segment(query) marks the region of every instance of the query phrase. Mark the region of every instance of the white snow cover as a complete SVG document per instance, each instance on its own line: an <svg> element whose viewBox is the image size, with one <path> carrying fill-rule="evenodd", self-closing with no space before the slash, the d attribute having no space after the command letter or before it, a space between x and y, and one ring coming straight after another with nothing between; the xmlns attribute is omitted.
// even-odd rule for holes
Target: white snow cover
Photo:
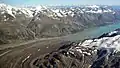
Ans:
<svg viewBox="0 0 120 68"><path fill-rule="evenodd" d="M112 31L114 32L110 32L109 35L111 35L117 33L117 31Z"/></svg>
<svg viewBox="0 0 120 68"><path fill-rule="evenodd" d="M99 10L95 11L91 10L89 11L85 11L88 13L103 13L102 10Z"/></svg>
<svg viewBox="0 0 120 68"><path fill-rule="evenodd" d="M22 7L18 8L20 7L15 7L8 5L2 3L1 5L0 3L0 14L4 14L7 13L13 17L14 18L16 18L16 15L23 15L27 18L31 17L29 18L39 15L41 13L42 13L48 16L49 17L53 18L54 19L59 19L59 17L65 17L69 15L69 16L74 17L76 14L83 13L81 14L86 13L106 13L113 12L114 15L116 13L110 9L106 7L106 9L102 10L100 6L94 5L86 6L83 8L79 7L75 7L63 8L56 8L56 9L44 6L39 5L41 6L34 6L36 7L30 6L32 7L28 7L24 8L26 7ZM104 6L103 8L105 8Z"/></svg>
<svg viewBox="0 0 120 68"><path fill-rule="evenodd" d="M39 11L47 9L47 7L43 6L38 6L34 9L38 11Z"/></svg>
<svg viewBox="0 0 120 68"><path fill-rule="evenodd" d="M114 52L119 52L120 50L120 36L118 31L114 31L109 33L108 32L107 36L97 39L98 38L94 39L89 39L79 43L77 46L74 46L69 49L68 53L74 54L76 51L79 52L79 53L84 55L85 54L89 56L89 55L93 55L91 54L98 52L96 51L102 48L106 48L109 52L111 50L109 49L114 49L113 53ZM114 34L116 34L118 35L110 36ZM89 49L94 49L92 51ZM108 37L109 36L111 37Z"/></svg>
<svg viewBox="0 0 120 68"><path fill-rule="evenodd" d="M90 5L85 7L95 8L99 8L99 6L95 5Z"/></svg>
<svg viewBox="0 0 120 68"><path fill-rule="evenodd" d="M8 14L9 14L13 17L15 18L15 17L12 12L11 10L6 10Z"/></svg>
<svg viewBox="0 0 120 68"><path fill-rule="evenodd" d="M61 15L61 11L58 9L54 10L52 10L53 12L57 14L58 17L63 17L63 15ZM63 13L63 12L62 11L62 13Z"/></svg>
<svg viewBox="0 0 120 68"><path fill-rule="evenodd" d="M33 12L28 9L24 8L21 8L21 12L27 16L29 17L33 17Z"/></svg>
<svg viewBox="0 0 120 68"><path fill-rule="evenodd" d="M84 8L82 10L88 13L108 13L108 12L113 12L114 13L114 11L111 10L111 9L107 8L108 6L101 7L96 5L90 5L90 6L87 6ZM103 9L102 8L103 8ZM104 8L105 8L105 9ZM104 10L103 10L104 9Z"/></svg>
<svg viewBox="0 0 120 68"><path fill-rule="evenodd" d="M120 44L119 40L120 42L120 35L118 35L114 37L105 37L100 39L96 39L96 42L86 42L87 40L81 45L79 46L84 46L85 48L87 44L88 45L90 46L87 46L87 47L96 46L100 48L104 47L105 48L114 48L118 50L116 51L120 51L120 49L116 48L119 47L120 47L119 43Z"/></svg>
<svg viewBox="0 0 120 68"><path fill-rule="evenodd" d="M120 35L116 35L118 36L110 37L104 37L100 39L95 39L95 41L93 40L87 40L80 45L78 46L81 46L91 48L94 46L97 46L99 48L113 48L117 51L120 51Z"/></svg>
<svg viewBox="0 0 120 68"><path fill-rule="evenodd" d="M6 5L6 4L0 4L0 12L1 14L4 14L6 13L12 16L12 17L16 18L16 15L19 14L23 13L26 17L33 17L32 13L33 14L33 12L31 11L28 8L18 8L18 7L13 7L14 6ZM17 11L20 11L20 12L17 12ZM21 12L21 13L20 13Z"/></svg>

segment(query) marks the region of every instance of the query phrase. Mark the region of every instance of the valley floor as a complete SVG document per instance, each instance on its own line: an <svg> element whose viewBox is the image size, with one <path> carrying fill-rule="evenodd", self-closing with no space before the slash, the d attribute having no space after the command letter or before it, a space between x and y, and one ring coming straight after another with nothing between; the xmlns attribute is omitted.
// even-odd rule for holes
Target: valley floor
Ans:
<svg viewBox="0 0 120 68"><path fill-rule="evenodd" d="M10 46L0 47L0 68L30 68L30 64L32 61L34 59L42 55L50 52L55 50L60 47L60 45L63 40L62 40L59 38L51 38L49 39L36 40L32 41L26 43L17 45L13 47Z"/></svg>
<svg viewBox="0 0 120 68"><path fill-rule="evenodd" d="M80 33L72 35L62 37L46 38L33 40L22 43L8 44L4 45L0 45L0 68L31 68L32 66L32 64L33 60L38 58L39 57L45 55L43 54L52 53L50 52L55 51L63 45L61 44L69 43L69 41L75 41L79 39L79 40L85 38L85 36L92 35L93 33L93 37L95 35L99 36L97 35L103 35L101 34L105 32L109 32L107 31L111 30L111 31L119 27L119 25L114 25L110 26L107 26L99 28L92 29L86 30L85 31L85 32ZM111 29L109 29L110 27ZM101 31L102 29L102 32Z"/></svg>

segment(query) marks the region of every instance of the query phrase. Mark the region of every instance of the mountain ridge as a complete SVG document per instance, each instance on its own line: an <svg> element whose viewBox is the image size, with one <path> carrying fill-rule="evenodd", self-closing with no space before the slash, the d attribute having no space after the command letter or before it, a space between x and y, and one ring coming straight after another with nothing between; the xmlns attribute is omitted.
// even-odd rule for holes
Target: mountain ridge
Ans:
<svg viewBox="0 0 120 68"><path fill-rule="evenodd" d="M1 38L0 36L1 41L8 40L18 40L16 39L24 40L28 40L37 38L50 37L62 36L70 34L75 33L82 30L86 28L97 26L106 25L110 24L115 23L120 20L120 15L119 11L114 11L111 7L105 6L99 6L95 5L89 6L80 7L80 6L75 7L63 8L52 8L44 6L40 6L25 8L20 8L4 4L0 4L0 23L1 29L0 27L0 32L2 36ZM8 42L4 42L2 43L6 43Z"/></svg>
<svg viewBox="0 0 120 68"><path fill-rule="evenodd" d="M56 67L61 68L83 68L81 67L88 68L114 68L112 67L117 68L119 68L120 66L119 62L120 54L119 56L120 52L120 48L119 44L120 38L120 29L117 29L111 32L107 33L106 33L97 38L82 40L84 41L70 42L66 44L65 44L59 48L57 50L50 53L46 54L45 55L38 58L33 62L33 65L37 67L34 68L40 67L41 68L46 68L50 67L52 68Z"/></svg>

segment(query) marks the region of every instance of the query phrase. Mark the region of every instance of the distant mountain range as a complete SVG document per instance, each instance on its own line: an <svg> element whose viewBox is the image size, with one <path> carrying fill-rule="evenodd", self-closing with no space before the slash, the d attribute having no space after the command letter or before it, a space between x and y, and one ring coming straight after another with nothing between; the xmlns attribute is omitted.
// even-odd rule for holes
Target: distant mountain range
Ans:
<svg viewBox="0 0 120 68"><path fill-rule="evenodd" d="M0 39L1 43L7 43L11 40L17 40L15 39L24 40L28 40L37 38L50 37L62 36L70 34L75 33L82 30L86 28L98 26L110 24L115 23L120 20L120 14L119 10L120 9L116 10L109 6L99 6L95 5L85 6L67 6L61 7L39 6L34 6L36 7L29 6L26 8L16 7L1 3L0 6L0 35L1 35Z"/></svg>

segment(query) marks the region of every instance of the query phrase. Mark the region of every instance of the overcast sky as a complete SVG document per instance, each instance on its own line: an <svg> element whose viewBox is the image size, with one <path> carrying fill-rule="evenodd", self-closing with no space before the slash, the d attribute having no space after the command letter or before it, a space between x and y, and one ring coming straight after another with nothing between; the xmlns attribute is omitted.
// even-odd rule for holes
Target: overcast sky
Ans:
<svg viewBox="0 0 120 68"><path fill-rule="evenodd" d="M79 5L77 4L82 5L90 5L94 4L99 5L120 5L120 0L0 0L1 2L13 5L27 5L25 4L30 5L60 5L58 4L65 5L73 5L71 4Z"/></svg>

